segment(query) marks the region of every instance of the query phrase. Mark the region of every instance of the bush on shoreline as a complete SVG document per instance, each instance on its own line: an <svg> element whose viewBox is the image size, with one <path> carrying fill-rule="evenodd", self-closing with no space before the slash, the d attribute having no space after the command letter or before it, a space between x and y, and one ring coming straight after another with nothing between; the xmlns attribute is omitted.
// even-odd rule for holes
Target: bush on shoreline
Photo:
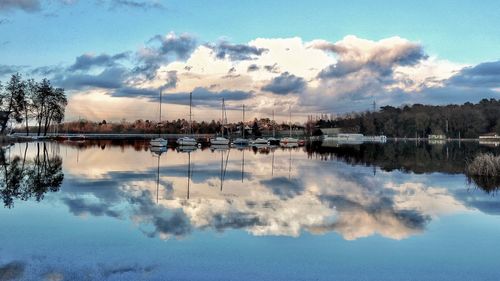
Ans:
<svg viewBox="0 0 500 281"><path fill-rule="evenodd" d="M496 156L492 154L486 153L481 153L474 158L472 162L468 163L465 171L469 184L472 183L489 193L498 190L500 187L500 156Z"/></svg>
<svg viewBox="0 0 500 281"><path fill-rule="evenodd" d="M499 177L500 175L500 156L496 156L492 154L487 153L483 153L476 156L472 161L473 162L468 163L466 170L466 174L469 176Z"/></svg>

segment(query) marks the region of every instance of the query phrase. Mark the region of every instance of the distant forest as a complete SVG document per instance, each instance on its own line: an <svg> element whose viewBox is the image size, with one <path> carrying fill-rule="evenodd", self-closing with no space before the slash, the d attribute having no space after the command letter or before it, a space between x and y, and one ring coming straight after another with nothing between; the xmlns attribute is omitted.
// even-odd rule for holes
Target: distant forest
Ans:
<svg viewBox="0 0 500 281"><path fill-rule="evenodd" d="M452 138L476 138L482 134L493 132L500 134L500 100L490 99L483 99L478 104L473 104L468 102L462 105L453 105L439 106L416 104L409 106L396 107L388 106L383 106L379 111L373 112L353 113L331 120L321 120L317 121L316 125L321 128L331 128L335 127L342 128L348 132L358 132L366 135L383 134L389 137L426 137L430 134L442 134Z"/></svg>

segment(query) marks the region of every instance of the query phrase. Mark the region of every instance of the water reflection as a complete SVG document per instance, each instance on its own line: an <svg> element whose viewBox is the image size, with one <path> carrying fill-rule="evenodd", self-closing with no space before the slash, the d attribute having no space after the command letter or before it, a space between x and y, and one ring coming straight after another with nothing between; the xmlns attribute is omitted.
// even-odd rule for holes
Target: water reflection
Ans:
<svg viewBox="0 0 500 281"><path fill-rule="evenodd" d="M475 210L490 214L499 214L500 206L496 199L485 193L468 190L463 175L457 173L463 162L455 161L476 148L457 147L409 146L405 144L367 145L332 148L262 147L229 149L225 148L197 149L192 147L166 151L149 151L148 146L141 142L122 143L116 146L108 142L88 142L75 144L38 143L25 146L24 152L8 161L4 151L2 193L6 206L13 206L14 199L26 199L33 196L39 201L47 191L57 191L62 182L61 192L52 195L53 200L62 204L75 216L104 216L133 222L141 232L150 237L168 238L185 236L201 230L220 232L230 229L244 230L252 235L281 235L297 237L306 232L317 234L336 232L345 239L352 240L377 234L392 239L402 239L424 232L428 224L437 217ZM423 176L399 172L441 172ZM64 167L57 151L63 149L65 158ZM32 154L32 161L25 160L27 154ZM13 151L25 145L19 143ZM444 165L431 164L435 160ZM63 168L67 177L63 180Z"/></svg>
<svg viewBox="0 0 500 281"><path fill-rule="evenodd" d="M14 205L14 199L26 200L33 198L37 201L42 200L46 192L57 192L62 184L64 177L62 170L62 159L57 155L57 151L52 145L50 153L46 143L36 143L36 154L31 158L27 156L28 144L24 144L24 150L22 155L17 155L11 156L12 147L5 149L0 149L0 162L3 167L0 176L0 193L5 207L12 208Z"/></svg>
<svg viewBox="0 0 500 281"><path fill-rule="evenodd" d="M490 153L497 156L499 152L496 146L487 145L483 142L468 142L464 143L460 142L432 141L427 142L405 141L391 142L389 145L370 143L356 145L334 146L322 146L318 144L308 147L308 153L311 157L318 156L323 160L340 160L355 165L372 165L376 173L375 167L379 167L385 171L392 171L396 170L420 174L423 173L433 173L437 172L451 174L463 174L467 165L478 153ZM469 184L481 189L486 192L492 194L496 192L500 189L500 177L485 177L473 176L466 179Z"/></svg>
<svg viewBox="0 0 500 281"><path fill-rule="evenodd" d="M452 174L459 174L463 173L465 169L466 161L474 158L479 152L498 154L498 149L481 145L477 142L447 142L439 143L407 141L398 141L386 144L368 143L356 145L349 145L334 147L324 147L319 144L308 147L307 152L311 157L318 156L323 160L340 160L355 165L373 165L379 167L385 171L390 171L399 170L407 172L419 173L431 173L438 172Z"/></svg>
<svg viewBox="0 0 500 281"><path fill-rule="evenodd" d="M469 184L479 188L489 194L494 195L500 190L500 175L499 175L495 177L477 176L473 176L467 175L467 180Z"/></svg>

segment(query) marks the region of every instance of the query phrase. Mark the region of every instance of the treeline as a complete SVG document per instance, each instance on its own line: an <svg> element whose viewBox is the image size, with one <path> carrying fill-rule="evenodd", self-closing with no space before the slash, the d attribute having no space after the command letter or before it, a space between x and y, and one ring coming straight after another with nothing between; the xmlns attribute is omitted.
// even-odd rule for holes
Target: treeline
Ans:
<svg viewBox="0 0 500 281"><path fill-rule="evenodd" d="M67 104L67 100L64 89L53 87L48 79L44 79L38 82L33 79L24 80L20 74L15 74L3 85L0 81L0 133L4 134L7 128L9 121L24 124L26 134L28 134L30 124L35 124L37 135L46 135L52 124L60 124L64 118L65 108Z"/></svg>
<svg viewBox="0 0 500 281"><path fill-rule="evenodd" d="M181 119L170 121L163 121L161 124L155 121L145 120L125 121L115 122L104 120L98 122L82 119L81 120L65 122L59 127L59 133L137 133L152 134L161 132L166 134L171 133L189 133L189 122L183 119ZM220 132L221 124L212 120L211 122L192 122L192 131L196 133L211 133Z"/></svg>
<svg viewBox="0 0 500 281"><path fill-rule="evenodd" d="M51 127L50 131L57 131L60 133L69 133L73 134L86 133L120 133L143 134L153 134L161 132L163 134L189 134L191 132L195 134L220 134L223 130L225 135L236 135L240 134L243 127L245 128L245 135L258 137L264 134L271 135L274 126L277 135L281 131L285 131L288 135L289 124L277 124L266 118L264 119L255 119L252 121L226 124L213 120L209 122L203 121L193 121L190 128L189 120L181 119L159 122L148 120L141 120L129 121L123 120L119 122L112 122L105 120L97 122L83 119L75 121L64 122L60 125ZM303 130L303 127L299 125L294 125L292 129L293 131ZM31 131L37 129L32 126Z"/></svg>
<svg viewBox="0 0 500 281"><path fill-rule="evenodd" d="M416 104L409 106L398 107L386 106L382 107L379 111L375 112L353 113L331 120L319 120L316 125L321 128L336 127L342 128L348 132L358 132L367 135L382 134L392 137L426 137L431 134L442 134L452 138L476 138L482 134L493 132L500 134L500 100L492 99L483 99L478 104L473 104L468 102L462 105L453 105L439 106Z"/></svg>

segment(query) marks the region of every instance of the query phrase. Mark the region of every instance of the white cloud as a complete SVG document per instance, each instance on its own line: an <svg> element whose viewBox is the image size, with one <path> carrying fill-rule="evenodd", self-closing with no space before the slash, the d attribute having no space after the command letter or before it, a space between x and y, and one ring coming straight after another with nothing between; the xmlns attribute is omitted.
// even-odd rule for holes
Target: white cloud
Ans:
<svg viewBox="0 0 500 281"><path fill-rule="evenodd" d="M399 37L392 37L375 41L365 39L350 35L334 43L323 40L315 40L305 43L300 37L286 38L257 38L245 44L234 44L226 43L193 45L196 39L187 34L177 35L171 32L165 36L155 36L150 42L160 43L160 46L150 46L138 49L135 56L139 63L147 63L138 72L131 71L123 82L125 87L156 91L170 80L173 72L177 78L164 93L168 104L168 94L187 93L197 88L204 88L212 92L231 91L241 91L252 93L250 99L244 100L227 101L229 108L239 107L243 102L248 107L248 118L259 117L269 117L273 108L277 113L277 120L286 119L288 106L293 105L294 119L301 119L312 112L339 113L354 111L363 111L369 108L374 99L380 105L399 105L403 103L432 101L433 90L447 87L447 81L462 70L466 65L427 55L422 44ZM289 91L265 91L274 88L268 86L273 80L284 75L295 79L281 79L280 89L293 89ZM197 116L206 119L216 119L218 115L218 108L205 107L203 114ZM148 100L135 98L131 90L128 98L114 100L118 104L129 98L147 107ZM239 112L229 112L230 119L238 118ZM174 112L185 110L178 105ZM76 114L69 109L69 116ZM115 92L107 90L109 95ZM283 85L289 82L295 84Z"/></svg>
<svg viewBox="0 0 500 281"><path fill-rule="evenodd" d="M463 68L470 65L455 63L445 60L440 60L436 57L430 57L429 59L424 60L413 66L399 66L394 69L394 79L396 80L394 84L387 87L387 89L392 90L397 88L407 92L411 92L420 91L432 87L443 87L443 82L459 72Z"/></svg>

